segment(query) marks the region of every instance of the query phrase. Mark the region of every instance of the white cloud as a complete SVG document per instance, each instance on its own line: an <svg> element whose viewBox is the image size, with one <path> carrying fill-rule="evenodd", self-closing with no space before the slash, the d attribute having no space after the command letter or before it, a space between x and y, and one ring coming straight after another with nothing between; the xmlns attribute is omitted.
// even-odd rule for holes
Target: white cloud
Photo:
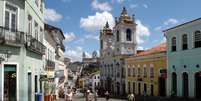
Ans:
<svg viewBox="0 0 201 101"><path fill-rule="evenodd" d="M57 12L56 11L56 10L50 8L46 8L45 11L45 19L46 21L57 22L61 20L63 18L62 15Z"/></svg>
<svg viewBox="0 0 201 101"><path fill-rule="evenodd" d="M161 33L162 29L165 29L171 25L174 25L179 23L180 22L182 21L180 19L180 21L176 19L174 18L170 18L162 23L164 24L160 26L158 26L153 30L158 31L160 31Z"/></svg>
<svg viewBox="0 0 201 101"><path fill-rule="evenodd" d="M59 1L66 2L71 2L71 0L61 0Z"/></svg>
<svg viewBox="0 0 201 101"><path fill-rule="evenodd" d="M108 2L105 2L101 3L97 1L99 0L93 0L91 5L92 5L93 8L97 10L106 11L111 11L112 9L112 8Z"/></svg>
<svg viewBox="0 0 201 101"><path fill-rule="evenodd" d="M144 9L145 8L148 8L148 5L147 4L143 4Z"/></svg>
<svg viewBox="0 0 201 101"><path fill-rule="evenodd" d="M123 3L125 1L123 0L117 0L118 3Z"/></svg>
<svg viewBox="0 0 201 101"><path fill-rule="evenodd" d="M149 37L151 33L150 32L149 28L146 26L142 24L140 20L136 20L137 26L136 32L137 36L136 37L137 39L137 43L140 44L144 43L144 41L145 41L147 37Z"/></svg>
<svg viewBox="0 0 201 101"><path fill-rule="evenodd" d="M140 46L139 47L138 45L137 50L144 50L144 47Z"/></svg>
<svg viewBox="0 0 201 101"><path fill-rule="evenodd" d="M70 33L66 33L64 34L65 38L65 41L68 42L73 41L76 37L74 33L72 32L68 32Z"/></svg>
<svg viewBox="0 0 201 101"><path fill-rule="evenodd" d="M178 23L179 21L177 19L172 18L168 19L168 20L164 22L164 25L173 25Z"/></svg>
<svg viewBox="0 0 201 101"><path fill-rule="evenodd" d="M69 58L74 62L75 61L82 61L82 54L84 51L82 47L78 46L77 46L72 49L67 49L65 53L65 56ZM90 56L92 55L87 52L85 52L85 53L87 57L92 57Z"/></svg>
<svg viewBox="0 0 201 101"><path fill-rule="evenodd" d="M159 26L154 29L156 31L162 31L162 26Z"/></svg>
<svg viewBox="0 0 201 101"><path fill-rule="evenodd" d="M129 5L130 9L137 8L138 6L138 4L131 4Z"/></svg>
<svg viewBox="0 0 201 101"><path fill-rule="evenodd" d="M160 43L165 43L166 41L166 37L163 37L163 38Z"/></svg>
<svg viewBox="0 0 201 101"><path fill-rule="evenodd" d="M86 31L93 32L100 30L104 26L107 21L108 21L108 24L109 22L111 29L114 25L114 18L112 14L106 11L102 12L103 13L96 12L96 14L92 16L88 16L87 18L81 18L80 23L80 27L85 29Z"/></svg>
<svg viewBox="0 0 201 101"><path fill-rule="evenodd" d="M99 35L95 35L89 34L85 36L86 39L90 39L97 40L98 42L99 38Z"/></svg>

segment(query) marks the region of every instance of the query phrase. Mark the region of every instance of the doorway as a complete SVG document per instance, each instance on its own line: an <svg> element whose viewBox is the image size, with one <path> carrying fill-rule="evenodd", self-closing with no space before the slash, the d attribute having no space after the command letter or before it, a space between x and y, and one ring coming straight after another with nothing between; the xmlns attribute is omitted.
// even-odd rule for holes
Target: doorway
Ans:
<svg viewBox="0 0 201 101"><path fill-rule="evenodd" d="M159 80L159 96L166 96L166 79L162 77L160 77Z"/></svg>
<svg viewBox="0 0 201 101"><path fill-rule="evenodd" d="M151 96L155 95L154 94L154 86L155 85L151 84Z"/></svg>
<svg viewBox="0 0 201 101"><path fill-rule="evenodd" d="M189 90L187 89L189 89L188 85L189 87L188 80L188 75L185 71L183 74L183 97L188 97Z"/></svg>
<svg viewBox="0 0 201 101"><path fill-rule="evenodd" d="M16 91L17 87L16 76L17 76L16 69L16 65L4 65L4 101L16 101L17 99L17 89Z"/></svg>
<svg viewBox="0 0 201 101"><path fill-rule="evenodd" d="M195 94L196 98L201 99L201 72L199 72L195 74Z"/></svg>
<svg viewBox="0 0 201 101"><path fill-rule="evenodd" d="M177 75L174 71L174 73L172 73L172 87L171 96L176 96L177 94Z"/></svg>
<svg viewBox="0 0 201 101"><path fill-rule="evenodd" d="M32 97L32 78L31 73L28 73L28 101L31 101Z"/></svg>
<svg viewBox="0 0 201 101"><path fill-rule="evenodd" d="M138 83L138 94L141 95L141 85L142 84Z"/></svg>

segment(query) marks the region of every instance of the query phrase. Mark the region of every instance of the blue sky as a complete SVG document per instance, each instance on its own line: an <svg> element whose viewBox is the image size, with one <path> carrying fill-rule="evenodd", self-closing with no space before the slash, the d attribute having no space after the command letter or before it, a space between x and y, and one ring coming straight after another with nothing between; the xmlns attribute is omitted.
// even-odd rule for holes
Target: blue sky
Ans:
<svg viewBox="0 0 201 101"><path fill-rule="evenodd" d="M146 49L165 41L162 31L167 28L201 17L201 13L200 12L201 8L200 3L201 5L201 0L45 0L46 7L45 12L45 18L46 22L50 24L58 27L62 29L66 37L65 43L66 49L65 55L70 58L74 61L81 60L81 55L84 50L89 57L94 50L99 51L99 31L105 23L108 20L111 26L114 24L114 17L118 17L120 15L123 5L127 8L129 15L135 14L136 22L138 25L137 29L137 33L138 49Z"/></svg>

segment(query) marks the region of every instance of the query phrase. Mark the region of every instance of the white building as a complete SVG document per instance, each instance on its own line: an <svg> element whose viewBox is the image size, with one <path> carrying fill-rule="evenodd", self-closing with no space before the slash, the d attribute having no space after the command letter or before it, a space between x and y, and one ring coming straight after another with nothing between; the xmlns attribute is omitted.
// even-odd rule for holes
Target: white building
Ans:
<svg viewBox="0 0 201 101"><path fill-rule="evenodd" d="M103 29L100 33L100 54L101 74L101 86L106 90L108 90L115 95L124 95L125 93L125 77L124 58L125 58L136 53L136 44L137 46L136 39L136 25L134 17L135 16L131 17L129 16L126 9L124 7L119 18L116 18L115 23L113 30L111 29L110 28L108 22Z"/></svg>
<svg viewBox="0 0 201 101"><path fill-rule="evenodd" d="M95 92L96 88L100 87L100 72L96 72L92 74L91 79L92 87L92 91Z"/></svg>

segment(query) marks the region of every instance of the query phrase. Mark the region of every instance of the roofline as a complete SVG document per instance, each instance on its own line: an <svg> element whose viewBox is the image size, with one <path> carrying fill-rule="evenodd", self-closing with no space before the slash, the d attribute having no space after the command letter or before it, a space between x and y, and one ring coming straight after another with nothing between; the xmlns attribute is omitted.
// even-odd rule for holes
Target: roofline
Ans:
<svg viewBox="0 0 201 101"><path fill-rule="evenodd" d="M201 20L201 16L200 18L198 18L194 20L189 21L182 24L178 25L174 27L172 27L168 29L161 31L163 32L167 32L168 31L176 28L190 23L200 20Z"/></svg>
<svg viewBox="0 0 201 101"><path fill-rule="evenodd" d="M45 23L45 26L49 26L57 30L59 30L65 40L65 37L63 31L59 28L49 24Z"/></svg>

